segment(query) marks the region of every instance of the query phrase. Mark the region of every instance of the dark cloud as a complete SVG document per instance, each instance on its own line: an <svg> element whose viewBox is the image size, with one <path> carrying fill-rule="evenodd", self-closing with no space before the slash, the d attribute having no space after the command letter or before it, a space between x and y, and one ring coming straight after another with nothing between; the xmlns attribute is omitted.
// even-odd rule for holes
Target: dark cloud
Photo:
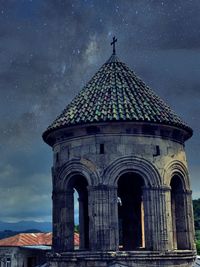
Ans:
<svg viewBox="0 0 200 267"><path fill-rule="evenodd" d="M200 5L199 0L178 0L174 1L142 0L107 0L103 1L83 0L56 1L52 0L0 0L0 88L1 92L0 109L2 116L0 127L1 148L4 153L4 157L0 164L1 195L1 218L10 220L34 218L47 219L50 213L51 176L50 172L51 160L51 149L44 144L41 138L42 132L62 110L89 79L108 58L111 53L110 41L115 34L118 39L117 50L119 57L131 67L149 85L179 114L195 129L194 136L187 146L194 196L198 196L200 189L198 178L200 156L196 150L199 145L200 104L199 75L200 19L199 21Z"/></svg>

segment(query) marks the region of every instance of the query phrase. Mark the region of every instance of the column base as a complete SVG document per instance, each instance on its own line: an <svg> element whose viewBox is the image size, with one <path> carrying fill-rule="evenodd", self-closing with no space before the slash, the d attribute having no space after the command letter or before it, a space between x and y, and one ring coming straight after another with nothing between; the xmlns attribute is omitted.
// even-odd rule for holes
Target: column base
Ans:
<svg viewBox="0 0 200 267"><path fill-rule="evenodd" d="M150 251L111 251L107 252L103 251L98 251L94 252L90 251L80 251L56 253L48 253L47 259L50 267L126 267L159 267L163 266L168 267L192 267L194 263L196 256L196 251L187 250L179 250L175 251L169 251L165 252L157 251L154 252Z"/></svg>

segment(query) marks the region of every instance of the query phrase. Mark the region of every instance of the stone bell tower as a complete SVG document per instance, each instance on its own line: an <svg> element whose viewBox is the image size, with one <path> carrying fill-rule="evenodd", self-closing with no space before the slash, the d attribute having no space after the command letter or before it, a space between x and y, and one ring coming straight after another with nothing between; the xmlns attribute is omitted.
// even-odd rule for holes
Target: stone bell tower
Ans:
<svg viewBox="0 0 200 267"><path fill-rule="evenodd" d="M54 160L52 171L53 181L53 250L48 259L51 267L117 267L121 266L138 267L153 267L157 266L180 267L191 267L196 254L194 243L194 235L192 202L189 177L184 146L184 142L192 136L192 129L183 122L136 74L120 61L115 52L115 46L116 38L112 41L113 53L109 59L99 70L62 113L48 128L43 134L43 140L53 148ZM79 223L80 241L79 248L74 248L74 215L75 205L74 196L76 190L79 201Z"/></svg>

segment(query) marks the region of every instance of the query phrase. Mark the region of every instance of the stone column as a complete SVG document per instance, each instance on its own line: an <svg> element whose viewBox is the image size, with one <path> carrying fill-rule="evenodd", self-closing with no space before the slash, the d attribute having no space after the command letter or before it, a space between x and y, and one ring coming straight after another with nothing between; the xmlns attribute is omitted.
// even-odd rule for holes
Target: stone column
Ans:
<svg viewBox="0 0 200 267"><path fill-rule="evenodd" d="M89 190L89 206L90 228L90 246L91 250L118 250L118 222L117 199L117 188L112 186L102 185L97 186L90 186L88 192Z"/></svg>
<svg viewBox="0 0 200 267"><path fill-rule="evenodd" d="M53 210L52 219L52 229L53 233L52 242L52 249L55 251L59 251L60 249L60 243L59 238L60 234L59 221L59 209L60 211L59 204L59 196L58 192L53 191L52 194L52 212Z"/></svg>
<svg viewBox="0 0 200 267"><path fill-rule="evenodd" d="M168 217L168 206L167 208L168 196L170 190L168 187L148 188L144 187L143 190L144 217L145 237L145 248L148 250L160 250L164 251L168 250L169 246L169 236L168 221L167 223Z"/></svg>
<svg viewBox="0 0 200 267"><path fill-rule="evenodd" d="M60 190L58 191L54 191L53 194L53 245L53 249L56 251L66 251L73 250L74 248L74 209L73 190L62 191Z"/></svg>
<svg viewBox="0 0 200 267"><path fill-rule="evenodd" d="M170 197L170 187L166 186L162 186L159 190L158 194L159 194L158 200L160 212L161 212L160 217L160 222L157 223L160 225L159 231L160 229L160 244L158 242L158 247L160 246L160 250L166 251L171 249L170 237L170 233L171 219L170 215L171 213L171 209L170 202L171 204Z"/></svg>
<svg viewBox="0 0 200 267"><path fill-rule="evenodd" d="M188 249L195 249L195 244L194 242L195 238L194 221L193 209L192 198L192 191L190 190L186 190L184 194L185 194L185 204L186 212L187 228L187 232L188 238L187 236L188 244Z"/></svg>
<svg viewBox="0 0 200 267"><path fill-rule="evenodd" d="M71 190L67 190L65 194L65 200L64 198L65 203L65 207L64 208L62 212L61 210L62 228L63 228L62 235L64 247L64 250L68 251L73 250L74 250L74 191L72 188Z"/></svg>

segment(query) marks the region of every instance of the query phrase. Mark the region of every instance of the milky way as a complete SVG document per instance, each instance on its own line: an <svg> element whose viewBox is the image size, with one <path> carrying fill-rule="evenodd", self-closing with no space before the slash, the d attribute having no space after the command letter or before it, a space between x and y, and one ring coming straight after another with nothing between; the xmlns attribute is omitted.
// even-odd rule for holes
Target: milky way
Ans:
<svg viewBox="0 0 200 267"><path fill-rule="evenodd" d="M52 154L51 150L42 140L41 135L46 128L109 57L112 51L110 44L113 36L117 36L118 40L116 49L118 57L132 69L188 123L194 130L194 137L186 143L187 155L191 177L194 198L200 197L200 182L198 178L200 171L200 60L200 0L167 0L163 1L155 0L112 0L108 1L60 0L0 0L0 88L1 92L0 105L1 116L0 133L1 142L0 181L0 220L51 220L51 176Z"/></svg>

